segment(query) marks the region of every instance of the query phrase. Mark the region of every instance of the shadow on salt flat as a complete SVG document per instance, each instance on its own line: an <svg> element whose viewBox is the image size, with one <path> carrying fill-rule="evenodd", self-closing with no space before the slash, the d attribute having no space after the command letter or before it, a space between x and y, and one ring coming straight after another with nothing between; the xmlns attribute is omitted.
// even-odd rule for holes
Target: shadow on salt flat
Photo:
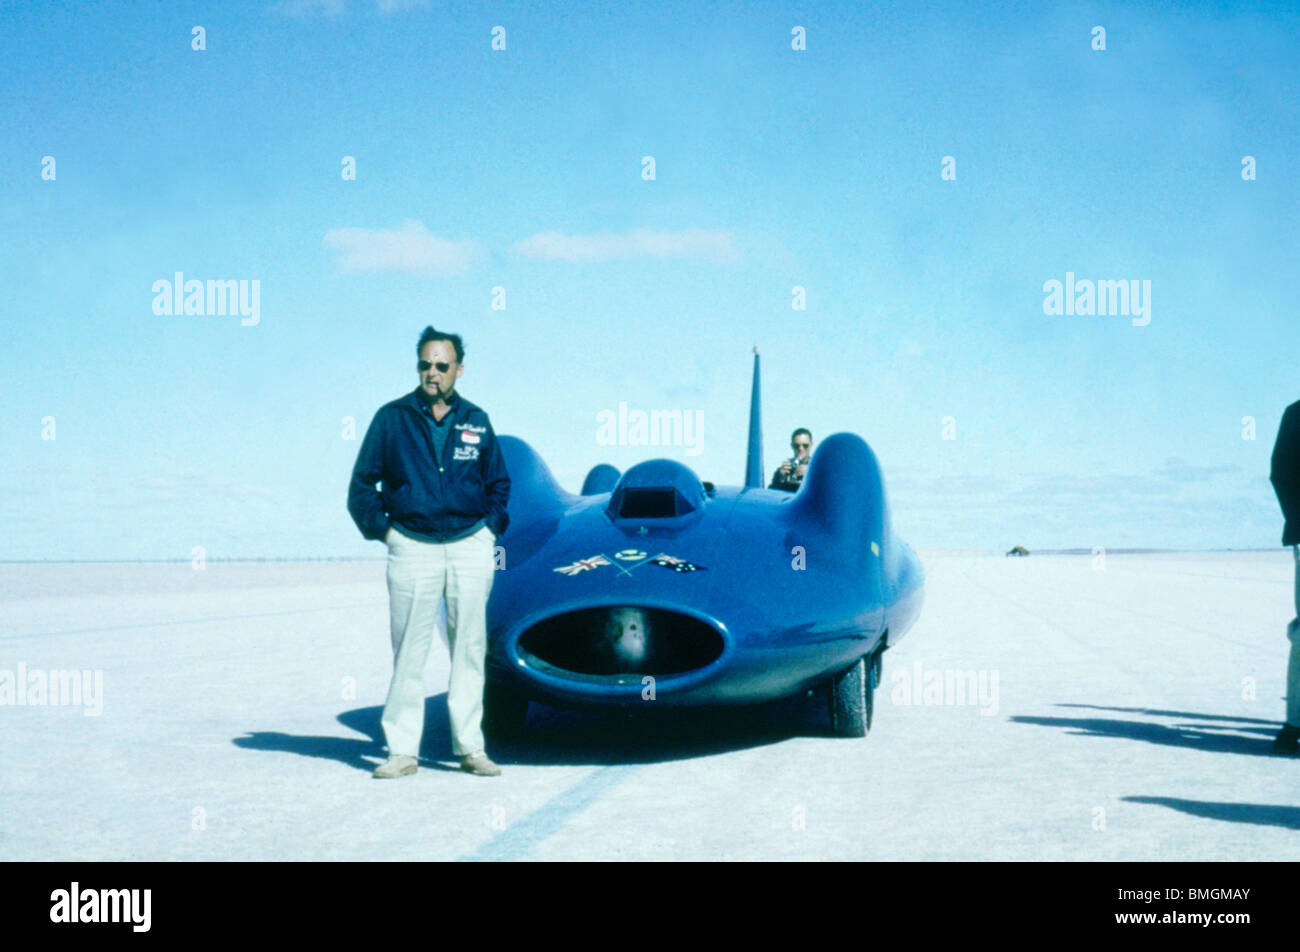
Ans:
<svg viewBox="0 0 1300 952"><path fill-rule="evenodd" d="M1145 708L1119 707L1073 703L1063 703L1055 706L1062 707L1140 714L1151 716L1186 718L1205 720L1227 721L1268 725L1270 730L1275 731L1281 724L1274 720L1226 715L1213 715Z"/></svg>
<svg viewBox="0 0 1300 952"><path fill-rule="evenodd" d="M1147 721L1098 717L1052 717L1019 715L1008 719L1014 723L1061 728L1077 735L1119 738L1214 753L1226 753L1273 757L1271 749L1272 738L1280 726L1280 722L1253 718L1138 708L1116 708L1078 704L1062 704L1056 706L1135 713L1156 717L1191 719L1210 723L1188 723L1164 724Z"/></svg>
<svg viewBox="0 0 1300 952"><path fill-rule="evenodd" d="M1300 831L1300 807L1293 806L1188 800L1168 797L1129 796L1122 799L1129 802L1164 806L1191 815L1216 820L1274 826Z"/></svg>
<svg viewBox="0 0 1300 952"><path fill-rule="evenodd" d="M527 726L518 741L488 743L490 756L503 765L603 765L675 761L768 745L799 737L829 737L824 699L802 696L766 704L725 709L620 713L609 711L567 711L534 704L529 711ZM354 738L290 734L273 731L250 732L232 741L239 748L334 760L368 773L387 756L381 725L382 705L348 710L338 716L339 723L363 736ZM425 726L420 753L422 764L454 770L445 692L426 699Z"/></svg>

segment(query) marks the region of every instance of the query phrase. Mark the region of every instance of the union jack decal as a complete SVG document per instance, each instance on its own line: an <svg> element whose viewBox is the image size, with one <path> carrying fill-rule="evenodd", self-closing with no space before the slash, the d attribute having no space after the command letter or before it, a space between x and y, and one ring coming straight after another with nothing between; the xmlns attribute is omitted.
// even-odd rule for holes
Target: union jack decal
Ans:
<svg viewBox="0 0 1300 952"><path fill-rule="evenodd" d="M567 565L554 568L553 571L559 572L572 577L584 571L592 570L600 566L604 566L612 564L602 555L598 554L586 559L581 559Z"/></svg>

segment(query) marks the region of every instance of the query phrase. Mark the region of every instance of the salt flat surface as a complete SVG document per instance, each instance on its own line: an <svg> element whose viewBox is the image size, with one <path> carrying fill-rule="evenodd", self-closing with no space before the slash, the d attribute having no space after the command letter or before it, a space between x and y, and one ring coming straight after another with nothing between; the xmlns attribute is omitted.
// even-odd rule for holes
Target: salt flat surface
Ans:
<svg viewBox="0 0 1300 952"><path fill-rule="evenodd" d="M490 750L506 771L500 779L476 778L448 768L445 648L431 654L424 765L414 777L382 783L368 776L382 756L379 716L390 672L383 562L274 564L0 566L0 671L81 669L102 672L102 710L31 703L0 706L0 860L293 859L807 859L1293 860L1300 858L1300 762L1268 755L1282 713L1293 569L1289 551L1264 553L1110 555L1101 566L1090 556L1000 556L922 552L928 576L925 608L915 629L887 656L872 731L863 741L827 737L823 711L812 698L704 715L638 718L533 708L525 741Z"/></svg>

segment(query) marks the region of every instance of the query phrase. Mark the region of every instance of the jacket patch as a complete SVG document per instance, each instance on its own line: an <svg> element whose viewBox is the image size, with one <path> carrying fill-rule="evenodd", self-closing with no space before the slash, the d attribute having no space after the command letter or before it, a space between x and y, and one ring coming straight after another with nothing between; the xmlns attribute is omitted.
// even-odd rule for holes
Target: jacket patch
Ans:
<svg viewBox="0 0 1300 952"><path fill-rule="evenodd" d="M485 433L487 428L484 426L478 426L468 423L460 423L455 425L456 430L467 431L473 433L480 434Z"/></svg>
<svg viewBox="0 0 1300 952"><path fill-rule="evenodd" d="M462 431L460 435L461 440L465 443L472 444L480 443L481 437L475 433L467 431Z"/></svg>
<svg viewBox="0 0 1300 952"><path fill-rule="evenodd" d="M479 456L479 448L471 446L469 447L458 446L455 449L453 459L458 461L467 460L476 460Z"/></svg>

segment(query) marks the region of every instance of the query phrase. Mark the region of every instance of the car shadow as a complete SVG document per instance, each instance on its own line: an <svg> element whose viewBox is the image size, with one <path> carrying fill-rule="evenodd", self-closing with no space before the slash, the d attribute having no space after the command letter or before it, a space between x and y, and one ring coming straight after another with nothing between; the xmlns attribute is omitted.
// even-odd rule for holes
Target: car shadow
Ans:
<svg viewBox="0 0 1300 952"><path fill-rule="evenodd" d="M1224 821L1273 826L1300 831L1300 806L1201 801L1167 797L1143 796L1129 796L1121 799L1130 802L1164 806L1193 816Z"/></svg>
<svg viewBox="0 0 1300 952"><path fill-rule="evenodd" d="M697 710L570 711L532 703L524 730L515 740L488 742L489 755L502 765L586 765L641 764L682 760L774 744L802 736L831 736L824 697L817 693L744 707ZM387 756L381 723L382 705L347 710L337 716L340 723L361 737L297 735L271 731L250 732L232 742L243 749L279 752L335 760L368 773ZM446 692L426 698L425 727L420 750L421 765L435 769L458 770L452 752Z"/></svg>
<svg viewBox="0 0 1300 952"><path fill-rule="evenodd" d="M1061 704L1057 707L1082 708L1178 719L1183 723L1165 724L1149 721L1103 717L1056 717L1020 715L1009 718L1012 722L1065 729L1071 733L1089 736L1113 737L1215 753L1228 753L1258 756L1275 756L1271 749L1272 738L1280 726L1280 722L1253 718L1140 708L1116 708L1078 704Z"/></svg>

